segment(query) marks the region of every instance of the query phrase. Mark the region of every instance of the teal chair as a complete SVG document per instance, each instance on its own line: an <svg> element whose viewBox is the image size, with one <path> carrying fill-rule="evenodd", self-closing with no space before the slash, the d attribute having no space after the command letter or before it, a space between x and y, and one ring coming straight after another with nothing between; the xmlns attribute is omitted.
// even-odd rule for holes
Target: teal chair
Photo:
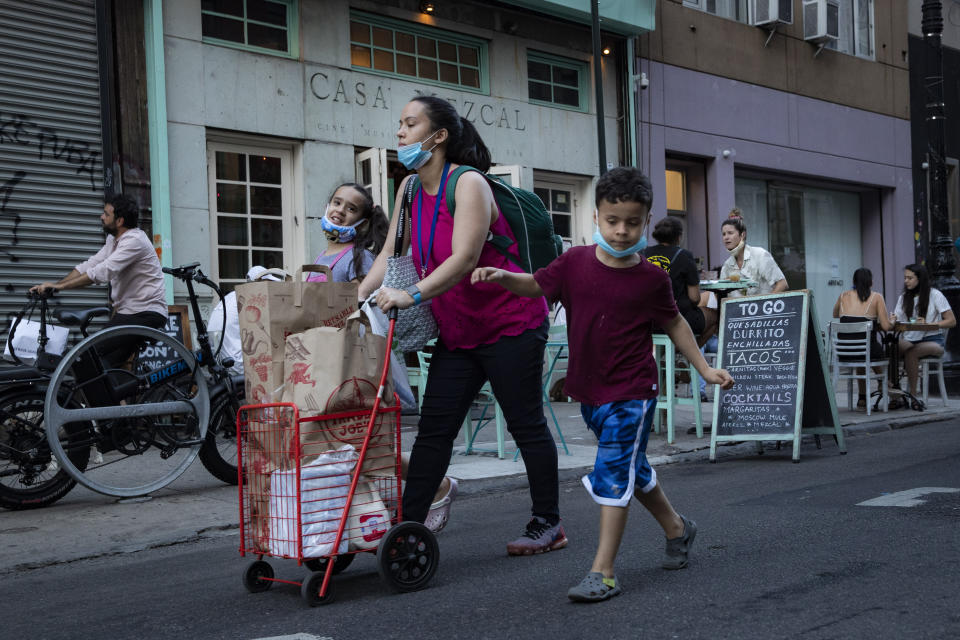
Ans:
<svg viewBox="0 0 960 640"><path fill-rule="evenodd" d="M665 415L667 434L667 442L672 445L675 441L674 418L674 407L678 405L693 405L697 438L703 438L703 430L700 397L698 385L698 374L693 366L688 364L685 368L689 370L690 380L691 398L678 398L675 393L676 355L674 345L667 334L653 334L653 341L654 357L657 363L661 382L657 402L657 406L654 427L656 433L660 433L661 427L661 410Z"/></svg>
<svg viewBox="0 0 960 640"><path fill-rule="evenodd" d="M569 351L566 332L566 325L554 325L549 328L548 338L545 349L545 372L543 386L543 400L553 422L563 448L567 455L571 455L568 448L550 399L550 391L554 377L557 373L557 366L561 363L566 364ZM518 449L515 459L519 453Z"/></svg>
<svg viewBox="0 0 960 640"><path fill-rule="evenodd" d="M504 419L502 411L499 405L496 401L488 381L481 388L474 403L483 407L475 428L470 411L466 416L463 423L466 439L466 446L465 455L477 452L495 451L490 449L482 449L474 446L474 442L480 430L492 422L496 425L497 446L496 451L498 458L503 459L505 455ZM431 353L426 351L419 351L417 354L419 367L418 379L420 404L422 408L423 389L425 389ZM429 348L435 346L435 339L426 344Z"/></svg>

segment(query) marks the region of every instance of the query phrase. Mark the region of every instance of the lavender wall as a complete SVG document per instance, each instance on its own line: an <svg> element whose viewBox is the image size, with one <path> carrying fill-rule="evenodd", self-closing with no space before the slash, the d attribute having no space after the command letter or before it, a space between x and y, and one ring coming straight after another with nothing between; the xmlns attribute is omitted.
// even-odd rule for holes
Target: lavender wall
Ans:
<svg viewBox="0 0 960 640"><path fill-rule="evenodd" d="M719 263L726 254L720 241L719 224L735 204L734 177L737 167L814 180L821 179L880 189L880 199L866 197L862 219L862 248L864 265L874 270L876 288L885 280L888 300L900 287L902 266L913 261L913 201L909 121L659 63L642 62L651 84L640 96L641 146L649 145L648 167L657 195L664 193L664 157L670 153L701 158L706 165L707 219L690 221L692 240L696 224L707 224L711 263ZM655 198L654 220L665 215L664 198ZM730 157L723 157L722 150L730 150Z"/></svg>

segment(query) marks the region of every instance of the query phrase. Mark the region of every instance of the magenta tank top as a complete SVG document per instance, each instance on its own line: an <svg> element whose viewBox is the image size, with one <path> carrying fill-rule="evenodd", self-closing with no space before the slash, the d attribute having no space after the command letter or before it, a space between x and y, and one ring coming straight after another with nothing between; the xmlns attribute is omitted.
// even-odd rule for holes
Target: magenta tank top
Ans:
<svg viewBox="0 0 960 640"><path fill-rule="evenodd" d="M541 325L545 319L548 311L545 299L520 297L495 284L482 282L472 286L469 274L448 291L431 300L431 308L437 322L440 336L448 349L465 349L493 343L504 336L515 336ZM415 266L421 271L421 254L426 255L437 197L441 199L433 246L429 254L427 275L452 255L452 237L454 221L446 206L445 184L437 196L431 196L421 188L414 198L414 214L412 218L412 243L420 242L420 249L411 246ZM489 266L522 273L522 269L485 242L477 266ZM501 213L490 228L495 235L505 235L515 240L515 236ZM518 256L515 243L508 251ZM422 211L418 205L421 201L422 193Z"/></svg>

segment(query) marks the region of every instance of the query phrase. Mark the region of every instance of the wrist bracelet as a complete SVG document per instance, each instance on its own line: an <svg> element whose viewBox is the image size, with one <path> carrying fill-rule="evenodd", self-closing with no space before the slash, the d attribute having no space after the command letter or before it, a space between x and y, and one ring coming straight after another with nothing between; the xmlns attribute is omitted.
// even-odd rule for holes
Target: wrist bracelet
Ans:
<svg viewBox="0 0 960 640"><path fill-rule="evenodd" d="M418 291L414 293L413 292L412 297L414 301L414 306L417 306L421 304L422 300L422 295L420 291Z"/></svg>

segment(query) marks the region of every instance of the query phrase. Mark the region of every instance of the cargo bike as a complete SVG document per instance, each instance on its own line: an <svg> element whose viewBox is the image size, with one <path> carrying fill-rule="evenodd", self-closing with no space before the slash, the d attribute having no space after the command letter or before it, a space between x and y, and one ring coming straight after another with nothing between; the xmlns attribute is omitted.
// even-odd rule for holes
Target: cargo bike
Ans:
<svg viewBox="0 0 960 640"><path fill-rule="evenodd" d="M437 570L440 551L434 534L421 523L402 521L400 437L401 405L395 393L392 405L383 403L395 323L393 312L386 339L387 351L377 390L363 380L346 381L338 393L346 406L367 406L373 397L372 408L304 416L294 403L273 403L242 406L237 416L241 555L253 554L258 558L247 566L243 576L244 586L252 593L267 591L277 582L299 586L302 598L311 606L330 604L335 599L332 576L346 569L358 553L375 554L380 576L393 591L408 592L425 588ZM292 559L310 571L301 582L277 578L266 557Z"/></svg>

